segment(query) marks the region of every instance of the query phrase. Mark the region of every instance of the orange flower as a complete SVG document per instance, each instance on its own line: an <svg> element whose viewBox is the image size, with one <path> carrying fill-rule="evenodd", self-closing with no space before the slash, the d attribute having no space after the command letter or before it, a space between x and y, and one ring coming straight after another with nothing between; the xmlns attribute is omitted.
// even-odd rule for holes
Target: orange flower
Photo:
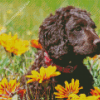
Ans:
<svg viewBox="0 0 100 100"><path fill-rule="evenodd" d="M0 83L0 97L4 99L5 97L6 99L9 98L10 99L13 95L17 93L18 94L19 94L22 99L23 95L26 91L27 90L21 89L20 88L20 83L18 82L17 84L16 80L10 80L9 83L5 77L3 80L2 78L2 81ZM0 100L1 100L1 99L0 98Z"/></svg>
<svg viewBox="0 0 100 100"><path fill-rule="evenodd" d="M12 98L6 95L0 95L0 100L11 100Z"/></svg>
<svg viewBox="0 0 100 100"><path fill-rule="evenodd" d="M90 90L92 91L90 92L91 94L96 96L100 95L100 89L97 87L93 87L95 88Z"/></svg>
<svg viewBox="0 0 100 100"><path fill-rule="evenodd" d="M97 56L96 54L95 56L91 58L92 57L88 57L91 59L89 60L94 60L98 57Z"/></svg>
<svg viewBox="0 0 100 100"><path fill-rule="evenodd" d="M35 39L31 40L31 46L38 49L42 49L42 47L40 43L39 44L38 40L33 40Z"/></svg>
<svg viewBox="0 0 100 100"><path fill-rule="evenodd" d="M42 81L50 79L52 77L57 76L61 74L59 71L56 71L56 66L50 66L52 65L48 66L47 68L41 67L40 69L40 73L39 73L36 71L35 70L31 71L32 75L28 75L25 77L30 78L32 78L26 82L28 83L32 83L30 82L39 81L37 82L42 83Z"/></svg>
<svg viewBox="0 0 100 100"><path fill-rule="evenodd" d="M58 85L54 88L59 92L54 92L55 95L58 95L54 98L68 98L69 95L73 93L77 94L81 88L82 90L83 88L84 87L79 87L79 80L76 80L75 83L73 78L71 82L69 85L67 81L65 81L65 88L60 85Z"/></svg>

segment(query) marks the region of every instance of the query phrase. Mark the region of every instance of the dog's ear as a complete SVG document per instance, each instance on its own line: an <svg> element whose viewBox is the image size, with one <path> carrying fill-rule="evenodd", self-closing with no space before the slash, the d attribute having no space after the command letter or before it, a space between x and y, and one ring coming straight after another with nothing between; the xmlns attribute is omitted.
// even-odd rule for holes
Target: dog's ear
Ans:
<svg viewBox="0 0 100 100"><path fill-rule="evenodd" d="M46 50L51 58L55 58L56 59L63 55L64 55L68 53L68 41L67 34L65 30L65 26L70 16L69 11L69 10L73 8L74 7L70 7L66 8L58 9L55 14L55 15L50 14L50 16L44 20L44 21L40 27L39 32L39 41L41 44L44 50Z"/></svg>

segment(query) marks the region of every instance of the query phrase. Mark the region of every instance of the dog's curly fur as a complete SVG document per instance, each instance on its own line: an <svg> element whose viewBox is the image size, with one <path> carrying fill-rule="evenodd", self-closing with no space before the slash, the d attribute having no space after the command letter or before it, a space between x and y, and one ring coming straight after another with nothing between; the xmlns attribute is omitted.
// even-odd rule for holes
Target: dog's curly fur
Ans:
<svg viewBox="0 0 100 100"><path fill-rule="evenodd" d="M84 93L87 95L89 95L90 89L93 89L93 82L94 84L93 78L89 71L88 71L86 67L83 63L83 59L87 56L93 56L100 53L100 40L98 36L95 32L95 28L96 28L95 24L90 17L90 15L87 11L76 8L72 6L68 6L68 7L61 8L57 10L56 9L55 15L51 14L50 15L50 16L45 19L40 27L39 32L39 41L41 44L43 48L43 49L38 51L34 64L29 70L27 74L31 74L31 70L39 70L41 66L47 67L47 65L45 63L44 56L44 52L46 51L51 59L52 59L52 64L55 64L64 67L68 66L73 67L77 64L77 68L71 73L65 73L61 72L61 75L54 78L54 83L64 85L64 81L66 80L70 83L72 78L77 79L79 79L80 85L81 86L83 86L83 89L78 93ZM38 88L39 90L40 88L39 93L44 90L36 82L35 84L31 83L29 85L30 88L33 96L34 94L35 96L34 89ZM33 100L30 92L28 90L28 95L30 99L31 100ZM22 81L23 84L25 84L25 77L23 76L21 81Z"/></svg>

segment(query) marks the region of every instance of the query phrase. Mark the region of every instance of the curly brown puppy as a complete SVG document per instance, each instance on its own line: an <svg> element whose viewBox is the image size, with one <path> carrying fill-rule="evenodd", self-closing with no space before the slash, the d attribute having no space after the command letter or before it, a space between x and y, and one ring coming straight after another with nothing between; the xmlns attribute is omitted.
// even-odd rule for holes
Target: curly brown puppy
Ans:
<svg viewBox="0 0 100 100"><path fill-rule="evenodd" d="M93 82L94 84L93 78L89 71L88 71L86 67L83 63L83 59L87 56L93 56L96 54L100 54L100 40L98 36L95 31L96 26L95 24L90 17L90 14L84 10L79 9L72 6L68 6L68 7L61 8L57 10L56 9L55 15L51 14L50 15L50 16L45 19L40 27L39 32L39 41L41 44L43 48L43 49L38 52L34 65L31 67L27 74L30 74L31 70L40 70L38 69L42 66L46 67L51 64L51 65L55 65L57 68L57 70L61 72L61 75L55 77L55 84L59 84L64 85L64 81L66 80L70 83L72 78L77 79L79 79L80 85L81 86L83 86L83 89L78 93L84 93L87 95L89 95L90 89L94 88L93 87ZM51 60L48 62L45 61L45 55L46 51ZM36 86L34 83L30 84L30 88L33 92ZM30 100L32 100L32 97L30 92L28 92L29 94ZM25 80L23 81L22 79L23 83ZM37 89L39 87L38 85ZM34 92L31 93L34 94Z"/></svg>

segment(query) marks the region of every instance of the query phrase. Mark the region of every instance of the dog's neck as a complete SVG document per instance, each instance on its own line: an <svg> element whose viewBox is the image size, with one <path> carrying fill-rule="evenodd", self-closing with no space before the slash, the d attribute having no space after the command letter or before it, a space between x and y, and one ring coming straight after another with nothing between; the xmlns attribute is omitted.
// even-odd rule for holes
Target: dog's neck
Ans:
<svg viewBox="0 0 100 100"><path fill-rule="evenodd" d="M76 59L78 58L70 60L69 59L63 60L52 60L54 64L55 63L57 65L59 65L63 67L65 67L69 65L72 66L78 65L84 61L82 59L78 60Z"/></svg>
<svg viewBox="0 0 100 100"><path fill-rule="evenodd" d="M58 69L62 69L61 70L65 68L65 70L67 70L72 69L72 71L74 67L76 70L76 66L80 65L81 64L82 64L83 59L81 58L82 59L77 59L76 55L75 57L74 55L73 58L68 57L68 60L67 58L61 59L63 60L59 59L50 59L46 51L45 54L45 63L48 65L56 65Z"/></svg>

